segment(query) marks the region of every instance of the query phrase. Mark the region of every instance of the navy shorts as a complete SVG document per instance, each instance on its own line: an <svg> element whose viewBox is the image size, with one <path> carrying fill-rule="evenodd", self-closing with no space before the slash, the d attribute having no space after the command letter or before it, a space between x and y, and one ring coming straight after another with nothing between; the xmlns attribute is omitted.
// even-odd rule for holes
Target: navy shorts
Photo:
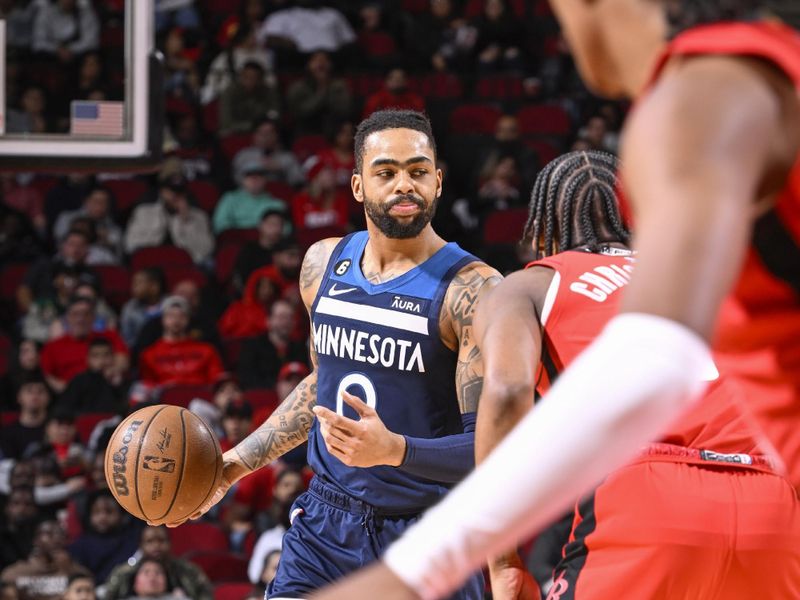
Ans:
<svg viewBox="0 0 800 600"><path fill-rule="evenodd" d="M274 579L267 590L266 598L305 598L311 593L380 558L387 547L422 515L417 514L396 516L382 515L372 506L343 494L314 476L307 491L299 497L291 510L295 516L291 526L284 536L281 559ZM483 598L484 584L482 574L476 573L462 589L452 596L452 600L479 600Z"/></svg>

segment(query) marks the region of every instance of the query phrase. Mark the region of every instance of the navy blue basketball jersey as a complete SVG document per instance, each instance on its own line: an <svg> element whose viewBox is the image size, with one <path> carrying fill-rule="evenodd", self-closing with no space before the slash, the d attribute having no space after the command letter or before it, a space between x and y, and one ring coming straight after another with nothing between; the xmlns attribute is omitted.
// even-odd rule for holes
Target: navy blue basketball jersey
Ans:
<svg viewBox="0 0 800 600"><path fill-rule="evenodd" d="M318 359L317 404L353 419L359 418L341 399L342 389L357 396L375 409L388 429L396 433L421 438L435 438L463 432L455 385L457 354L441 343L439 319L443 298L452 279L466 264L479 260L450 242L423 263L400 276L384 283L372 284L363 275L360 263L369 236L363 230L343 238L336 247L329 261L311 312L314 348ZM419 512L434 504L448 489L447 485L409 474L398 468L383 466L364 468L348 467L327 451L316 418L309 435L309 463L316 474L350 496L372 505L386 514L409 514Z"/></svg>

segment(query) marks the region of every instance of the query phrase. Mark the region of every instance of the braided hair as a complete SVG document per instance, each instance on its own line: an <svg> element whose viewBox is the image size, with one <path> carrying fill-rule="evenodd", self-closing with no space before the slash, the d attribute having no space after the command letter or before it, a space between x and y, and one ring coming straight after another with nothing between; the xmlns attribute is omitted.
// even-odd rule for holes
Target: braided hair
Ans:
<svg viewBox="0 0 800 600"><path fill-rule="evenodd" d="M616 195L618 162L617 158L607 153L595 151L580 151L566 154L550 162L539 174L534 185L529 206L529 215L524 231L522 241L532 243L537 259L562 251L584 246L590 251L597 252L603 242L616 242L627 244L630 238L629 232L621 218Z"/></svg>
<svg viewBox="0 0 800 600"><path fill-rule="evenodd" d="M670 27L670 38L685 30L696 26L724 21L744 21L757 18L767 4L764 0L664 0L666 6L667 16Z"/></svg>

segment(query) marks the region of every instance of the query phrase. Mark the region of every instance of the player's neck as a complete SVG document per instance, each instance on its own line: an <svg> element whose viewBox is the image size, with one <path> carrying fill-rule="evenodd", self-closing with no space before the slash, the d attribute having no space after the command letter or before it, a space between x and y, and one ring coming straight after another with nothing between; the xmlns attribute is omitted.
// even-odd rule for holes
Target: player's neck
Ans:
<svg viewBox="0 0 800 600"><path fill-rule="evenodd" d="M423 263L447 243L428 225L416 238L404 239L390 238L386 236L372 224L368 222L369 239L362 258L362 266L365 274L369 271L386 277L399 275L398 270L403 271L408 270L409 265L417 265Z"/></svg>

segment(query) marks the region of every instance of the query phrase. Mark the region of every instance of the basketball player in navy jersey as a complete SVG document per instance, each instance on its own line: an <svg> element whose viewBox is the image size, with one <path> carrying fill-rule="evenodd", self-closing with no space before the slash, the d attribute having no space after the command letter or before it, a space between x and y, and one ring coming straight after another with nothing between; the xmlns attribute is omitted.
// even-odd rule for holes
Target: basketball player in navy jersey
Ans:
<svg viewBox="0 0 800 600"><path fill-rule="evenodd" d="M224 456L223 482L214 497L194 518L218 502L235 482L308 440L308 458L315 475L307 491L295 504L278 571L266 597L271 598L299 598L379 558L387 546L474 467L474 418L483 380L480 359L471 331L473 310L482 293L500 282L499 273L436 234L430 225L442 187L442 172L437 168L435 143L428 118L415 111L378 111L360 124L355 137L356 168L351 182L355 198L365 206L368 230L314 244L306 253L300 277L301 293L312 320L311 355L314 369L256 431ZM483 597L483 580L477 574L454 597L469 600Z"/></svg>

